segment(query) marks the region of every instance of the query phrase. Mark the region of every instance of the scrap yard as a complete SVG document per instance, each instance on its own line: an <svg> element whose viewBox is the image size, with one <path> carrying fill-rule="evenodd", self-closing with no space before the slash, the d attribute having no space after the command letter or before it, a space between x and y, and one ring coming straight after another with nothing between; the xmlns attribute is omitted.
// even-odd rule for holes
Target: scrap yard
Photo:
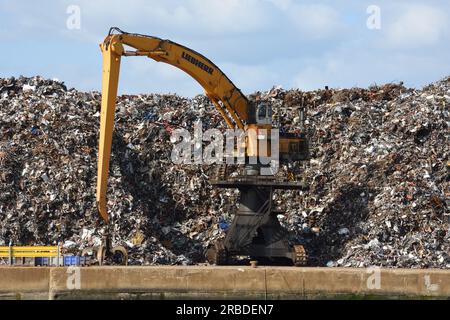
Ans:
<svg viewBox="0 0 450 320"><path fill-rule="evenodd" d="M309 253L309 264L313 266L367 267L373 265L398 268L450 268L449 227L449 126L450 79L444 79L419 90L405 88L398 83L365 89L321 90L312 92L288 91L278 88L253 94L254 98L272 103L284 129L295 126L299 123L296 105L306 106L306 125L311 143L311 161L280 167L280 175L292 174L307 185L305 190L275 191L274 199L280 221L290 232L291 240L302 242ZM63 250L79 254L84 248L101 244L104 227L99 220L95 200L97 142L99 129L100 93L70 90L61 82L35 77L2 79L0 83L1 171L1 224L0 245L53 245L61 241ZM215 174L216 167L209 165L174 165L170 159L171 146L170 131L178 127L191 128L200 118L205 126L224 128L221 118L205 95L189 99L174 95L151 94L118 97L116 126L112 151L109 203L113 228L113 243L128 247L129 265L188 265L204 263L204 251L215 240L225 236L238 195L234 189L219 189L209 184L208 179Z"/></svg>
<svg viewBox="0 0 450 320"><path fill-rule="evenodd" d="M142 4L143 12L115 5L80 0L77 4L33 7L43 14L30 15L30 8L0 2L0 16L14 33L5 33L6 53L0 64L0 300L158 300L167 315L208 317L241 315L280 316L282 312L301 314L298 302L284 304L261 300L450 299L450 69L446 69L448 44L447 4L390 4L314 4L307 0L192 1ZM35 43L34 54L25 58L21 40L25 34ZM119 23L145 33L131 33L105 23ZM66 12L65 28L53 25L64 20L55 13ZM354 309L345 309L325 308L337 313ZM48 21L43 25L36 22L38 17ZM185 300L213 300L201 303Z"/></svg>

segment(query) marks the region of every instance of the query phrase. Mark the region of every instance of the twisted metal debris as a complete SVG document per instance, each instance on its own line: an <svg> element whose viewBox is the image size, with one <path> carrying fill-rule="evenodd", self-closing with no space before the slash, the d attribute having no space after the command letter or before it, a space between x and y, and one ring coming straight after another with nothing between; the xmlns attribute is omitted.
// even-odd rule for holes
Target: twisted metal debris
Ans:
<svg viewBox="0 0 450 320"><path fill-rule="evenodd" d="M450 158L449 128L450 77L419 90L406 88L399 84L338 90L330 89L307 92L277 88L253 94L250 99L270 102L282 129L298 129L302 125L298 113L301 107L306 108L306 128L314 147L311 161L282 167L280 174L303 181L309 186L308 190L277 193L274 200L280 210L279 219L292 232L291 240L302 242L308 250L312 265L364 267L372 265L391 267L427 267L450 268L449 198L450 191L448 162ZM99 219L95 205L95 188L100 99L99 92L78 92L55 80L19 77L0 80L0 246L12 240L16 244L50 244L62 240L67 251L77 252L87 246L100 244L105 227ZM170 95L150 94L118 97L118 101L108 195L115 243L127 246L130 253L130 264L192 264L204 261L203 253L206 247L217 238L223 237L238 195L237 191L215 189L207 182L217 168L205 165L174 165L170 160L171 145L169 137L172 130L179 127L190 128L200 119L208 128L226 129L220 116L206 97L200 95L191 99Z"/></svg>

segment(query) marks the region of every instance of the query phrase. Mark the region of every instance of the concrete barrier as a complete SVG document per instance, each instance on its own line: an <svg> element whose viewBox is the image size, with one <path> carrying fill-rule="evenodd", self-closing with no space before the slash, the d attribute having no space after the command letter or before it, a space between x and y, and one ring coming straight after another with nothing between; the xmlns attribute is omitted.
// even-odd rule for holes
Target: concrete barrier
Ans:
<svg viewBox="0 0 450 320"><path fill-rule="evenodd" d="M94 299L173 299L177 298L236 299L273 299L354 298L450 298L450 270L422 269L376 269L322 268L266 267L253 268L235 266L229 267L189 266L115 267L106 267L34 268L6 267L0 268L0 298L27 299L77 299L81 298Z"/></svg>
<svg viewBox="0 0 450 320"><path fill-rule="evenodd" d="M49 290L49 278L50 268L41 267L37 268L27 267L0 267L0 299L47 299Z"/></svg>

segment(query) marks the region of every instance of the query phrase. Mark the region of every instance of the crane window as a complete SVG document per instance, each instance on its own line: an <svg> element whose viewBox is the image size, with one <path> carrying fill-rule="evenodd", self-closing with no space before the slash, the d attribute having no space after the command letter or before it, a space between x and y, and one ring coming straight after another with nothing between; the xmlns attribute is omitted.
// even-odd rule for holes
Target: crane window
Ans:
<svg viewBox="0 0 450 320"><path fill-rule="evenodd" d="M266 117L266 105L262 104L261 103L258 107L257 113L259 121L260 120L264 120Z"/></svg>
<svg viewBox="0 0 450 320"><path fill-rule="evenodd" d="M272 110L271 106L267 105L266 108L266 110L267 118L271 119L272 117Z"/></svg>

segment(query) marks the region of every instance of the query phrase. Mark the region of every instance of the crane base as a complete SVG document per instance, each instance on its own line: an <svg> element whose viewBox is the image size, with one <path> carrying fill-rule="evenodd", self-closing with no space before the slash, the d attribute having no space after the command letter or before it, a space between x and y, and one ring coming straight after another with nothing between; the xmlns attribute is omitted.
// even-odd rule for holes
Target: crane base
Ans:
<svg viewBox="0 0 450 320"><path fill-rule="evenodd" d="M279 262L284 260L288 264L300 266L301 265L306 265L307 261L306 253L302 245L290 245L288 239L288 231L282 227L277 217L280 212L274 212L272 202L273 190L278 188L287 189L292 186L278 182L269 181L265 178L251 177L251 179L242 180L238 184L234 179L233 183L228 184L223 181L215 184L220 187L234 187L239 189L240 193L239 207L235 214L231 225L224 239L214 244L207 252L206 257L208 262L218 265L233 264L233 257L240 256L248 256L255 260L271 262Z"/></svg>

